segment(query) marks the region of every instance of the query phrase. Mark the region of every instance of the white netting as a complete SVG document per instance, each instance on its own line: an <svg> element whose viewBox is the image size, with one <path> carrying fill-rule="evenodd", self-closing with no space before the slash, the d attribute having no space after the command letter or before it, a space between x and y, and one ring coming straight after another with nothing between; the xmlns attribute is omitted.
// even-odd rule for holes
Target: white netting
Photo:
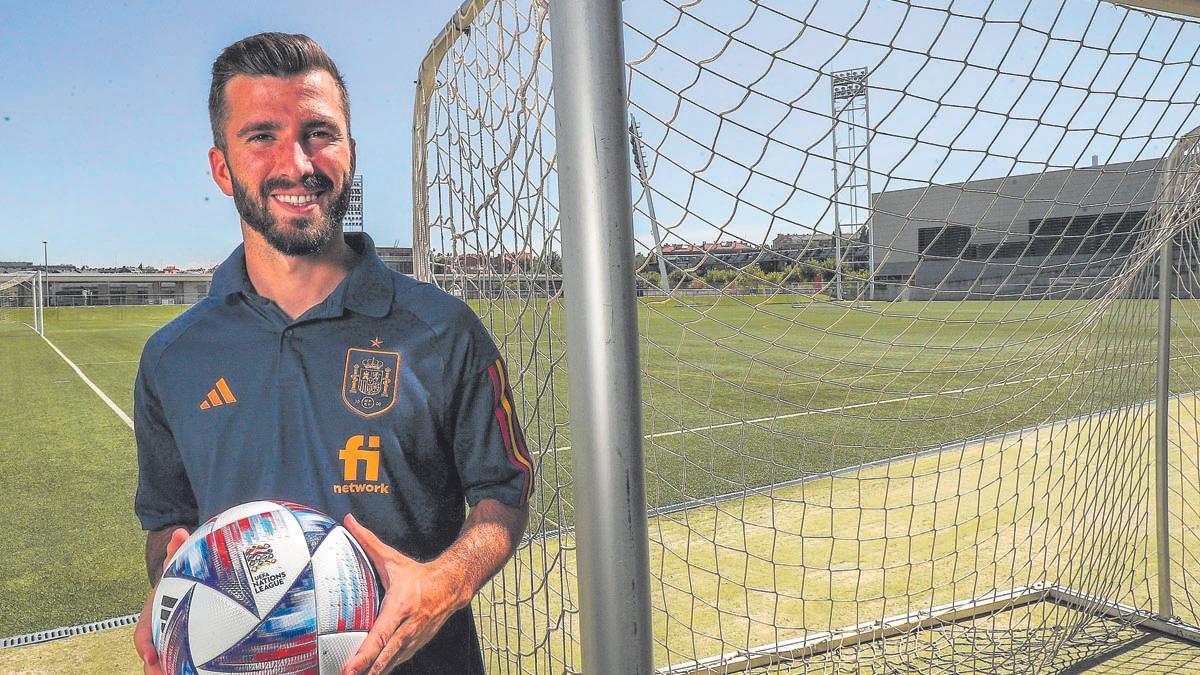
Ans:
<svg viewBox="0 0 1200 675"><path fill-rule="evenodd" d="M1200 25L1092 0L973 2L647 0L624 4L629 100L645 155L644 175L633 174L644 412L657 665L678 667L747 649L777 656L773 670L1033 671L1087 658L1128 637L1133 617L1115 620L1042 602L1017 602L935 627L901 622L895 636L830 652L826 635L1015 589L1061 588L1143 610L1155 610L1154 427L1159 251L1174 239L1176 273L1171 393L1172 561L1176 610L1187 623L1198 623L1195 519L1200 471L1195 415L1200 345L1195 218L1196 152L1181 138L1200 122ZM570 458L547 2L539 0L468 1L434 47L418 105L414 156L417 268L473 305L496 336L511 370L539 477L529 542L477 603L489 669L498 672L579 670Z"/></svg>
<svg viewBox="0 0 1200 675"><path fill-rule="evenodd" d="M41 278L36 272L0 274L0 334L12 334L15 328L24 327L40 332L41 310L42 306L40 288Z"/></svg>

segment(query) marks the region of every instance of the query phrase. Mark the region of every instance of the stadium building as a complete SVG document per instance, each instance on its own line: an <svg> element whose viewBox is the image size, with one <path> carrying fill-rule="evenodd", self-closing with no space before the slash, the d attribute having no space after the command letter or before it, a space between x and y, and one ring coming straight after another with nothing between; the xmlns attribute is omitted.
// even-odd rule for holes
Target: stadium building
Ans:
<svg viewBox="0 0 1200 675"><path fill-rule="evenodd" d="M193 304L208 294L212 275L208 273L145 273L115 274L80 272L74 273L52 273L45 277L47 285L46 306L86 306L168 304Z"/></svg>
<svg viewBox="0 0 1200 675"><path fill-rule="evenodd" d="M881 192L872 195L872 229L875 258L875 299L964 299L1089 298L1104 294L1139 241L1166 162L1156 159L1119 163Z"/></svg>

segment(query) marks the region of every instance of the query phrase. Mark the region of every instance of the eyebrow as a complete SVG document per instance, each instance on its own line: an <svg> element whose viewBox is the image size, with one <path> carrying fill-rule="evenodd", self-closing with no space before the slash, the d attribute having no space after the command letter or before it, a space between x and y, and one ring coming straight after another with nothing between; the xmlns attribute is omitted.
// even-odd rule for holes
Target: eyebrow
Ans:
<svg viewBox="0 0 1200 675"><path fill-rule="evenodd" d="M322 117L317 117L317 118L307 121L302 124L302 128L306 130L317 128L325 128L335 130L340 130L340 127L333 120Z"/></svg>
<svg viewBox="0 0 1200 675"><path fill-rule="evenodd" d="M283 127L277 122L263 121L246 124L236 134L238 138L257 133L267 131L277 131Z"/></svg>
<svg viewBox="0 0 1200 675"><path fill-rule="evenodd" d="M277 122L267 121L251 122L244 126L237 132L236 136L240 138L258 133L265 132L277 131L283 128L283 125ZM306 130L317 128L323 128L339 130L338 125L332 120L324 118L317 118L303 123L302 128Z"/></svg>

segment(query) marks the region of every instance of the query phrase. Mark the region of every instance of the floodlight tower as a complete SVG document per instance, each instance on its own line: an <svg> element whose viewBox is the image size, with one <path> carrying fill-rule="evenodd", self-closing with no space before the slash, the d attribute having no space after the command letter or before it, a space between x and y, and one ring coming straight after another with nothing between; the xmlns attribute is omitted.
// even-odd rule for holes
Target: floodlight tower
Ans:
<svg viewBox="0 0 1200 675"><path fill-rule="evenodd" d="M867 247L869 275L874 275L874 249L869 220L870 212L870 158L869 151L870 133L867 68L856 68L831 73L831 95L833 127L834 199L835 289L838 300L843 298L843 257L846 252L842 241L864 241ZM868 298L873 299L873 282L868 278Z"/></svg>
<svg viewBox="0 0 1200 675"><path fill-rule="evenodd" d="M634 115L631 112L629 131L633 158L639 173L639 177L647 203L647 209L655 245L654 253L660 274L660 286L667 294L671 291L668 274L663 255L659 228L653 205L653 196L648 177L647 164L640 132L640 127Z"/></svg>

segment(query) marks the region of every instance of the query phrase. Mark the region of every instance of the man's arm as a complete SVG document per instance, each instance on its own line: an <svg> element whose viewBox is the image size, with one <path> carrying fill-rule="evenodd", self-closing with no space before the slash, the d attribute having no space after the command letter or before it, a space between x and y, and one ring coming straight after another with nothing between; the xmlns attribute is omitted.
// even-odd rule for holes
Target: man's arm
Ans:
<svg viewBox="0 0 1200 675"><path fill-rule="evenodd" d="M469 513L459 538L442 554L431 563L437 572L451 580L465 595L459 608L465 607L486 582L499 571L513 554L527 526L529 513L527 503L518 508L510 507L494 499L482 499Z"/></svg>
<svg viewBox="0 0 1200 675"><path fill-rule="evenodd" d="M346 526L363 547L380 576L385 592L379 616L355 656L350 659L343 670L344 674L383 673L409 659L434 636L452 614L466 606L487 581L499 571L516 550L528 521L528 504L512 508L495 499L483 499L471 509L458 539L437 558L427 563L417 562L386 545L350 515L346 519Z"/></svg>
<svg viewBox="0 0 1200 675"><path fill-rule="evenodd" d="M189 530L179 527L169 527L162 529L148 532L145 552L147 572L151 588L138 620L134 633L134 646L143 663L143 671L145 675L159 675L161 671L152 637L152 607L155 589L160 578L165 561L187 540Z"/></svg>

